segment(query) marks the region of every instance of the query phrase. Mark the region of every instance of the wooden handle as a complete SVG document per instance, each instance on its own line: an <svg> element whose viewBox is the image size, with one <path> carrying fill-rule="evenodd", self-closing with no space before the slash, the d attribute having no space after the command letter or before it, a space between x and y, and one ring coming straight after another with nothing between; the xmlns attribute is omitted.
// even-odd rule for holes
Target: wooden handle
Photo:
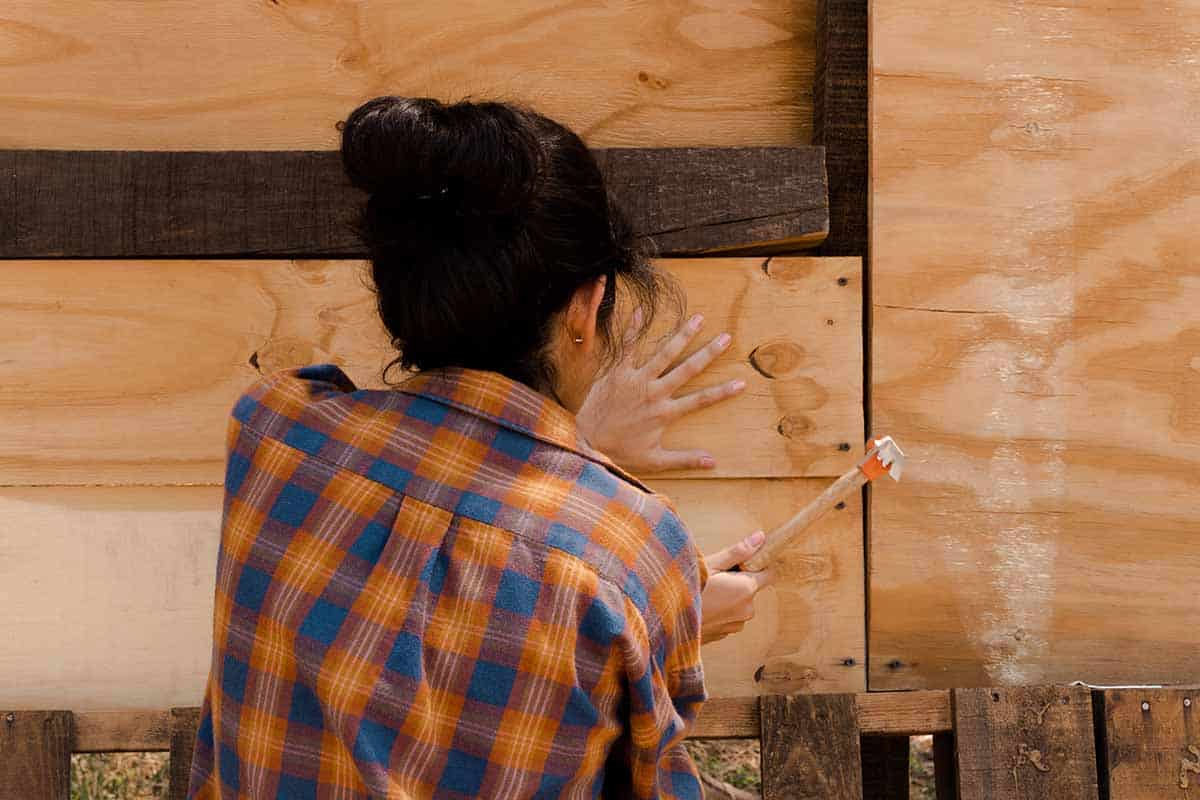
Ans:
<svg viewBox="0 0 1200 800"><path fill-rule="evenodd" d="M796 536L808 528L822 517L848 496L868 482L868 478L862 470L857 467L842 476L817 497L785 523L768 534L766 543L756 554L740 565L743 571L760 571L766 568L777 556L779 552L794 540Z"/></svg>

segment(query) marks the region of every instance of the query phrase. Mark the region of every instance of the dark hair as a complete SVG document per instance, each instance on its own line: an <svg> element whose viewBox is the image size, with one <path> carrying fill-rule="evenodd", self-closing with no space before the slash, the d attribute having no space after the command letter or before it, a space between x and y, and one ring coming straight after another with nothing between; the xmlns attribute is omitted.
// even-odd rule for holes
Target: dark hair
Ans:
<svg viewBox="0 0 1200 800"><path fill-rule="evenodd" d="M598 317L603 353L608 364L620 350L623 338L611 332L618 280L643 312L642 335L666 299L681 311L680 295L674 282L651 263L651 254L605 186L597 162L576 132L520 104L500 101L442 103L435 99L383 96L368 100L340 122L342 162L350 182L370 195L353 225L368 249L378 311L400 354L387 368L421 369L455 366L496 371L543 391L553 391L556 375L547 353L552 320L582 284L606 274L607 284Z"/></svg>

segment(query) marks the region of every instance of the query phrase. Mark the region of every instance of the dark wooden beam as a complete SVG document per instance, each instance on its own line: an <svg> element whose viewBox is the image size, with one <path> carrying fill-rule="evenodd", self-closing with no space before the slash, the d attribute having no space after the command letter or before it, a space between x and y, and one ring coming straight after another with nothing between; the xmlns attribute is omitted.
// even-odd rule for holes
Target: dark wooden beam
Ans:
<svg viewBox="0 0 1200 800"><path fill-rule="evenodd" d="M0 258L331 257L365 257L349 223L367 195L347 183L337 151L110 151L0 150ZM820 244L829 229L828 198L823 147L762 147L758 148L622 148L593 150L614 194L629 212L637 231L653 240L659 255L720 254L772 254Z"/></svg>
<svg viewBox="0 0 1200 800"><path fill-rule="evenodd" d="M814 124L813 144L825 147L829 178L830 232L820 251L824 255L868 255L868 12L868 0L818 0L817 25L817 60L813 94Z"/></svg>
<svg viewBox="0 0 1200 800"><path fill-rule="evenodd" d="M854 694L819 694L815 695L765 696L761 698L761 759L762 793L764 800L863 800L861 768L860 733Z"/></svg>

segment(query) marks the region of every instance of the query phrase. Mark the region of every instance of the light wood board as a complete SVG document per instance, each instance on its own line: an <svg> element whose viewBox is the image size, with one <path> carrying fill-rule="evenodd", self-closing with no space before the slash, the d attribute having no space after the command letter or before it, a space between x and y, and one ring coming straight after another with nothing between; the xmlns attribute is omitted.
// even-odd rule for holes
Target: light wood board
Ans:
<svg viewBox="0 0 1200 800"><path fill-rule="evenodd" d="M394 355L377 317L363 261L322 261L55 260L7 262L0 272L0 339L7 343L0 364L0 485L218 484L223 478L224 432L233 402L264 371L326 361L339 363L359 386L381 388L380 371ZM836 475L853 464L862 431L860 261L856 258L664 259L687 293L691 309L708 318L697 346L724 329L734 335L732 347L694 384L701 387L740 377L749 384L743 396L680 421L667 435L668 446L709 447L718 461L717 477Z"/></svg>
<svg viewBox="0 0 1200 800"><path fill-rule="evenodd" d="M873 492L870 549L870 681L871 689L1045 683L1079 679L1098 684L1192 682L1200 672L1195 581L1200 565L1200 202L1200 71L1200 2L1030 4L1015 0L873 3L872 144L873 429L894 435L911 453L904 483Z"/></svg>
<svg viewBox="0 0 1200 800"><path fill-rule="evenodd" d="M684 4L630 2L591 4L518 0L514 2L414 3L395 0L231 3L214 15L212 4L193 0L146 3L113 3L100 0L9 0L0 23L0 115L8 121L0 132L0 147L103 149L336 149L338 133L332 126L363 100L382 94L519 100L568 125L597 146L801 144L811 137L815 1L730 2L713 0Z"/></svg>
<svg viewBox="0 0 1200 800"><path fill-rule="evenodd" d="M0 653L0 708L139 709L199 705L211 660L212 606L220 528L221 487L37 487L0 489L0 581L4 587L5 613L0 616L0 640L11 644ZM760 594L756 617L741 634L713 644L704 653L708 691L713 696L740 696L787 688L827 691L861 691L865 683L862 613L861 509L853 506L835 513L789 551L779 585ZM674 498L699 544L711 551L787 516L790 508L820 492L819 480L799 479L783 481L664 481L657 487ZM755 670L764 664L763 680L755 682Z"/></svg>

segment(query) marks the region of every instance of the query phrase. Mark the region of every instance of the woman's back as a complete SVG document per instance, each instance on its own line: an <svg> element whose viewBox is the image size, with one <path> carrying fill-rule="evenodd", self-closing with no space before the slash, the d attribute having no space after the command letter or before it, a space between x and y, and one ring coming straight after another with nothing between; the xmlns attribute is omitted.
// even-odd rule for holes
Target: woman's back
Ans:
<svg viewBox="0 0 1200 800"><path fill-rule="evenodd" d="M425 371L393 391L358 390L333 364L277 372L258 382L237 401L229 427L225 506L217 578L212 672L203 703L189 797L594 797L600 790L613 797L700 796L699 784L679 739L705 697L699 652L700 591L707 576L702 559L671 509L579 439L573 414L525 385L493 372L455 368Z"/></svg>

